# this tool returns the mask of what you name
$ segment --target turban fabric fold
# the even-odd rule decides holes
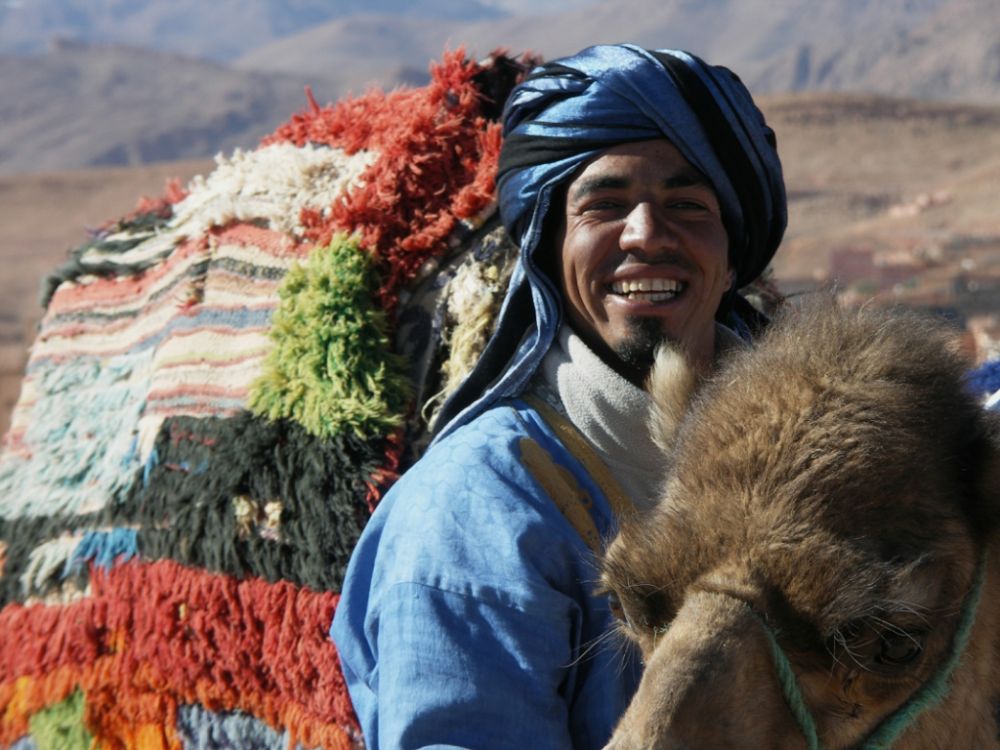
[[[504,108],[504,139],[497,179],[502,221],[521,252],[494,334],[475,370],[444,406],[437,423],[438,437],[472,418],[497,400],[521,393],[558,331],[561,313],[558,291],[550,278],[539,270],[536,254],[555,189],[569,181],[582,166],[608,148],[626,142],[666,137],[708,180],[716,193],[730,244],[729,255],[739,288],[759,277],[778,248],[786,223],[786,196],[774,135],[740,79],[725,67],[709,65],[689,53],[676,50],[646,50],[633,44],[591,46],[574,56],[543,64],[514,89]]]

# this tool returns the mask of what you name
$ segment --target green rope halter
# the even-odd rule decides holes
[[[972,586],[963,604],[960,621],[952,642],[948,657],[931,679],[927,682],[905,703],[881,723],[860,747],[860,750],[888,750],[903,731],[913,723],[924,711],[937,705],[947,696],[950,688],[950,678],[957,667],[967,646],[980,602],[985,575],[985,560],[980,559]],[[801,689],[791,664],[778,642],[772,629],[762,622],[771,648],[776,671],[786,702],[799,725],[807,741],[808,750],[821,750],[816,725],[802,694]]]

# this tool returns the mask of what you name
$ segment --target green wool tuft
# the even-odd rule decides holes
[[[65,700],[35,714],[29,718],[29,730],[35,746],[38,750],[86,750],[90,748],[92,739],[84,724],[85,698],[81,691],[77,690]]]
[[[287,417],[299,423],[310,433],[324,439],[350,431],[362,437],[382,436],[402,423],[411,387],[404,371],[404,359],[391,351],[385,312],[375,304],[373,294],[378,282],[370,259],[354,239],[338,234],[328,247],[313,249],[304,265],[298,264],[288,272],[279,290],[280,304],[273,317],[271,337],[276,343],[265,364],[263,374],[254,384],[250,393],[250,410],[273,420]]]

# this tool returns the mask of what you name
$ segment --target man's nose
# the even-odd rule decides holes
[[[654,255],[671,249],[676,244],[676,237],[663,217],[658,215],[654,206],[650,202],[644,201],[635,205],[626,217],[619,243],[622,251],[638,255]]]

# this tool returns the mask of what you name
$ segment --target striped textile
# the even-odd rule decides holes
[[[443,361],[449,279],[491,228],[499,133],[492,96],[503,96],[522,66],[504,59],[476,63],[450,52],[424,88],[377,92],[322,108],[313,102],[253,150],[218,157],[214,170],[106,227],[48,277],[43,295],[47,305],[0,458],[0,665],[0,747],[273,748],[354,748],[362,744],[328,631],[349,554],[377,500],[409,459],[425,427],[409,394],[433,389]],[[394,350],[395,335],[406,337],[405,358]]]

